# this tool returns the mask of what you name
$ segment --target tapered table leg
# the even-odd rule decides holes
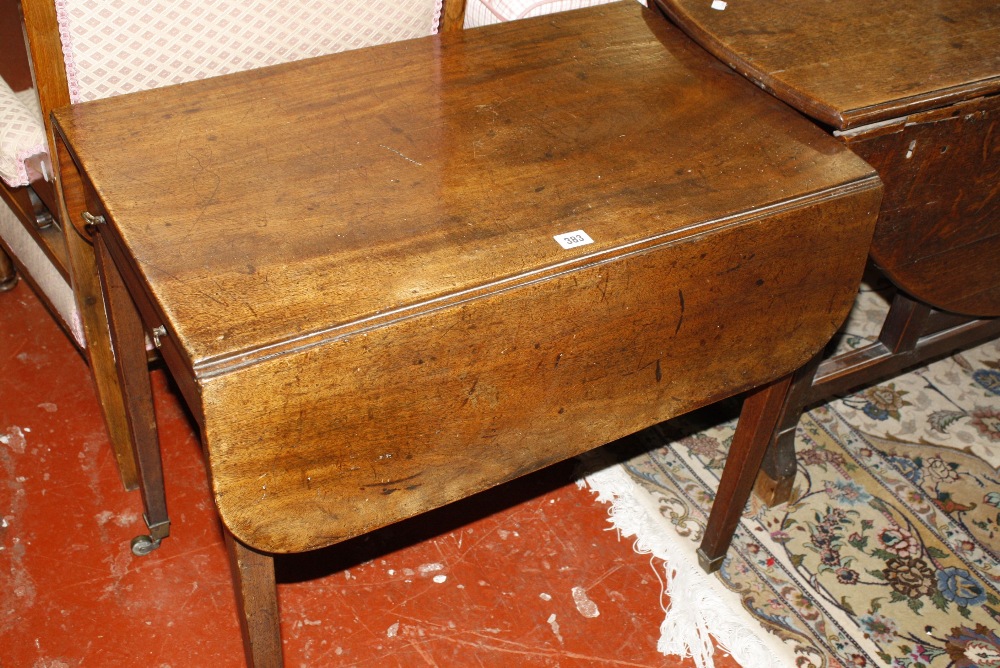
[[[283,665],[274,564],[272,556],[254,550],[240,543],[225,529],[226,541],[236,593],[245,653],[247,664],[250,668],[277,668]]]
[[[111,257],[100,233],[93,240],[107,310],[116,369],[125,401],[126,417],[131,434],[147,525],[150,531],[149,536],[140,536],[132,541],[132,551],[141,556],[158,547],[161,540],[169,535],[169,520],[167,512],[161,459],[145,345],[144,329],[139,314],[120,274]]]
[[[771,437],[755,482],[753,493],[765,504],[772,506],[787,502],[790,498],[797,468],[795,453],[795,439],[797,427],[800,420],[819,365],[824,355],[820,353],[792,375],[792,380],[779,415],[776,428]]]
[[[796,428],[802,413],[808,404],[834,396],[837,392],[863,385],[886,375],[886,371],[879,371],[877,364],[893,358],[910,360],[914,364],[920,359],[915,352],[922,336],[929,333],[928,325],[932,309],[927,305],[897,292],[885,320],[877,343],[824,360],[821,353],[794,374],[792,383],[754,487],[754,493],[765,503],[772,506],[789,501],[796,471],[796,464],[794,443]],[[906,364],[899,364],[897,370]]]
[[[726,464],[701,545],[698,550],[699,563],[708,573],[717,570],[722,564],[743,510],[751,492],[766,450],[779,421],[792,380],[792,375],[788,375],[751,393],[745,400]]]

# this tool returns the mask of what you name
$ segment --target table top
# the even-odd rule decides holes
[[[329,545],[458,499],[789,373],[826,344],[853,304],[882,192],[874,170],[833,137],[712,58],[658,14],[628,2],[321,58],[59,109],[53,123],[73,161],[60,171],[77,201],[108,220],[97,233],[148,329],[165,326],[161,352],[201,426],[216,504],[224,524],[244,544],[268,552],[295,552]],[[592,243],[562,245],[554,238],[565,233]]]
[[[867,166],[811,124],[704,54],[661,16],[629,2],[335,55],[87,103],[56,111],[56,125],[106,210],[164,322],[199,374],[211,374],[332,338],[478,291],[494,290],[654,239],[698,232],[871,175]],[[553,236],[584,230],[594,243],[563,250]]]
[[[813,118],[839,130],[898,117],[964,99],[1000,92],[1000,3],[990,0],[955,0],[945,3],[924,0],[811,2],[786,2],[782,0],[730,0],[721,11],[708,0],[655,0],[673,20],[717,57]]]

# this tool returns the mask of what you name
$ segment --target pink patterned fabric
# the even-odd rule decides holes
[[[472,28],[502,22],[582,8],[608,3],[615,0],[467,0],[464,28]],[[646,0],[639,0],[640,4],[647,5]]]
[[[0,199],[0,236],[39,289],[47,298],[54,310],[54,315],[60,319],[70,332],[74,339],[81,347],[85,346],[83,328],[72,290],[68,282],[52,263],[33,236],[29,233],[13,210],[8,207],[4,201]]]
[[[31,176],[25,162],[35,156],[46,153],[46,139],[44,127],[32,89],[15,94],[2,78],[0,81],[0,177],[11,187],[27,186]]]
[[[55,0],[72,102],[85,101],[350,49],[423,36],[438,31],[442,0]]]

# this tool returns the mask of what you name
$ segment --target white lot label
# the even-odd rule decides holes
[[[553,237],[560,245],[563,249],[568,249],[593,243],[593,239],[588,234],[582,230],[556,235]]]

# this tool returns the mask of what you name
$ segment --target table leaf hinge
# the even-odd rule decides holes
[[[165,326],[161,325],[156,327],[151,330],[151,334],[153,346],[157,349],[161,348],[162,343],[161,339],[167,335],[167,332]]]
[[[85,228],[88,233],[93,234],[96,232],[96,227],[107,224],[104,216],[98,215],[95,216],[87,211],[83,211],[82,216],[85,223]]]

